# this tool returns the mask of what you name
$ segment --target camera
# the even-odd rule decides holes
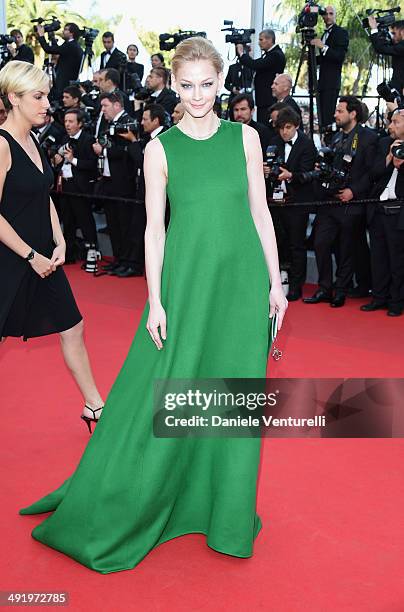
[[[335,194],[346,186],[350,168],[353,159],[351,155],[345,154],[342,159],[342,168],[339,169],[335,167],[335,163],[336,151],[328,147],[319,148],[317,164],[318,168],[312,171],[304,172],[301,175],[301,183],[308,183],[314,180],[318,180],[327,191],[331,194]]]
[[[139,123],[136,119],[130,118],[129,119],[117,122],[109,126],[103,133],[98,136],[98,143],[104,148],[111,148],[113,145],[115,135],[124,134],[131,132],[137,135],[139,134]]]
[[[283,158],[279,154],[277,145],[269,145],[266,150],[266,162],[270,170],[270,174],[268,178],[271,182],[275,182],[278,178],[281,173],[281,167],[285,163]]]
[[[63,157],[68,150],[73,150],[73,154],[77,148],[77,141],[74,139],[70,139],[68,142],[59,147],[57,152],[59,155]]]
[[[206,32],[186,31],[179,30],[178,32],[173,34],[165,33],[159,35],[159,49],[163,51],[169,51],[176,48],[179,43],[184,40],[193,37],[198,36],[206,38]]]
[[[240,44],[246,45],[251,43],[251,35],[255,33],[255,29],[239,28],[233,28],[233,20],[224,20],[224,25],[229,26],[220,30],[223,31],[229,31],[232,33],[225,36],[225,42],[235,44],[235,45]]]
[[[44,27],[45,33],[52,33],[58,31],[61,27],[61,22],[54,16],[53,16],[48,19],[40,18],[36,18],[31,20],[31,23],[37,23],[40,25],[45,24]],[[37,26],[34,26],[34,30],[37,34]]]
[[[0,34],[0,46],[3,46],[14,43],[16,42],[16,38],[13,36],[6,35]]]
[[[368,17],[371,16],[375,16],[378,28],[387,30],[389,27],[395,23],[395,18],[394,13],[399,13],[401,10],[400,6],[395,8],[383,10],[377,9],[367,9],[365,12],[367,17],[362,19],[362,26],[366,29],[370,29]]]
[[[404,142],[402,141],[401,140],[400,144],[394,146],[391,150],[393,157],[397,158],[395,159],[403,160],[404,158]]]
[[[305,5],[300,13],[297,18],[296,32],[301,33],[306,41],[313,39],[316,37],[315,29],[317,25],[319,15],[325,15],[326,11],[323,7],[318,4],[313,0],[309,0]]]
[[[85,46],[91,47],[99,33],[99,30],[94,28],[83,27],[80,31],[80,35],[84,38]]]
[[[388,83],[384,81],[377,85],[377,89],[378,95],[382,98],[387,102],[397,102],[398,106],[401,107],[404,105],[403,97],[397,89],[390,87],[392,86]]]

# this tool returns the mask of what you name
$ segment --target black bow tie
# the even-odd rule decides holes
[[[287,144],[291,146],[292,148],[293,144],[293,141],[291,140],[288,141],[284,144]]]

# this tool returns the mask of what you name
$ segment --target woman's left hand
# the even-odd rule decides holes
[[[64,264],[65,260],[66,245],[64,243],[55,247],[51,259],[51,263],[56,266],[60,266]]]
[[[280,330],[282,326],[282,323],[288,307],[288,302],[286,298],[281,284],[280,286],[271,287],[269,298],[270,302],[270,319],[274,316],[275,312],[278,312],[278,330]]]

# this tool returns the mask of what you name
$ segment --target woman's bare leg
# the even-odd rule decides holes
[[[70,370],[84,398],[86,404],[94,410],[103,406],[104,404],[96,386],[90,364],[83,336],[84,325],[82,320],[78,324],[68,330],[60,333],[62,351],[66,364]],[[90,417],[94,415],[85,407],[83,414]],[[102,411],[100,409],[96,414],[96,419],[101,416]]]

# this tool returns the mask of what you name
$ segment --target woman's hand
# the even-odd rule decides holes
[[[56,265],[52,264],[50,259],[36,252],[34,256],[29,262],[34,271],[43,278],[48,276],[56,270]]]
[[[65,262],[65,257],[66,247],[65,243],[62,243],[57,246],[56,246],[54,250],[50,261],[53,266],[59,266],[64,264]]]
[[[147,322],[146,327],[152,339],[156,346],[159,350],[163,348],[162,340],[160,339],[166,340],[166,314],[164,309],[161,304],[159,304],[154,306],[150,305],[149,315]],[[161,339],[158,329],[160,326]]]
[[[278,312],[278,330],[280,330],[282,326],[282,323],[288,307],[288,302],[284,294],[283,288],[280,284],[279,286],[271,287],[269,299],[270,299],[270,319],[274,316],[275,312]]]

